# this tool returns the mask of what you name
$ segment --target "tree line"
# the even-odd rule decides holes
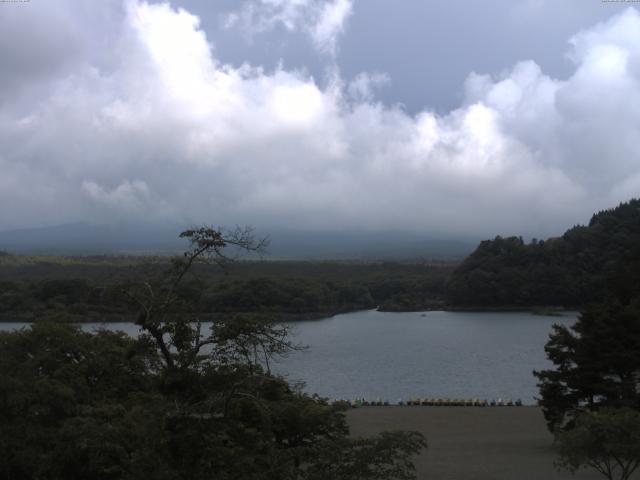
[[[445,296],[445,283],[454,265],[446,263],[426,264],[378,263],[360,264],[322,262],[243,262],[236,265],[225,275],[205,265],[194,265],[194,276],[182,282],[176,294],[202,315],[215,315],[235,313],[255,313],[270,314],[279,320],[289,320],[326,317],[338,313],[379,307],[389,311],[425,309],[430,306],[443,304]],[[137,313],[137,306],[120,295],[125,287],[149,275],[157,275],[167,268],[167,258],[159,261],[124,267],[99,265],[94,267],[88,266],[50,264],[12,268],[16,275],[11,278],[6,271],[0,282],[0,320],[38,320],[47,319],[71,322],[94,321],[130,321]]]

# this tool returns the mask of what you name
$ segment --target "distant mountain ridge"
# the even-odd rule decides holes
[[[280,259],[401,259],[418,258],[459,260],[469,254],[477,243],[477,239],[461,238],[450,238],[402,233],[330,232],[318,232],[280,229],[266,230],[256,229],[256,236],[269,236],[271,241],[268,250],[269,257]],[[95,225],[83,222],[47,227],[13,230],[0,232],[0,251],[22,254],[55,255],[148,254],[174,254],[184,250],[186,243],[177,236],[186,226],[167,224],[158,225],[125,223],[106,225]]]
[[[486,307],[505,306],[556,306],[579,307],[601,299],[615,288],[619,298],[629,298],[637,293],[640,288],[640,199],[633,199],[616,207],[593,214],[588,226],[576,226],[568,230],[560,237],[525,243],[521,237],[499,237],[481,242],[474,252],[461,263],[453,273],[448,284],[450,300],[453,305]]]
[[[114,224],[110,225],[95,225],[84,222],[44,227],[11,230],[0,232],[0,249],[11,253],[32,254],[59,254],[63,255],[104,254],[120,253],[130,251],[147,252],[179,251],[185,243],[179,239],[176,232],[181,230],[177,227],[173,230],[166,227],[156,227],[149,225]]]

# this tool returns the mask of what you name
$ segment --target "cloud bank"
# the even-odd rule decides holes
[[[18,65],[11,75],[12,92],[0,96],[0,229],[87,220],[103,223],[116,220],[198,222],[221,224],[248,223],[267,230],[270,226],[332,230],[409,231],[435,235],[556,234],[593,212],[640,194],[640,14],[633,8],[570,38],[568,54],[575,67],[571,76],[560,80],[545,75],[534,61],[523,61],[497,76],[471,72],[464,86],[464,100],[458,108],[442,116],[427,109],[413,116],[376,100],[376,88],[390,79],[385,75],[364,73],[345,80],[335,71],[322,83],[302,71],[268,70],[248,63],[236,68],[219,62],[195,15],[170,5],[131,0],[106,6],[100,16],[74,8],[75,3],[61,3],[58,16],[47,17],[46,9],[14,9],[13,25],[43,24],[42,35],[26,39],[26,51],[9,51],[7,36],[19,34],[0,28],[0,56]],[[227,19],[227,24],[255,31],[278,25],[307,31],[321,54],[337,55],[337,41],[353,8],[351,1],[262,0],[248,3]],[[67,48],[69,35],[82,48]]]

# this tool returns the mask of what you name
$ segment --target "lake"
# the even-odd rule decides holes
[[[306,381],[306,390],[334,399],[377,398],[391,402],[416,397],[473,398],[489,399],[505,398],[520,399],[526,404],[534,404],[538,394],[532,370],[550,367],[543,350],[553,323],[569,325],[575,322],[577,316],[545,317],[523,312],[494,313],[461,312],[389,313],[372,310],[338,315],[327,319],[289,323],[295,343],[308,346],[305,350],[293,353],[277,362],[272,368],[292,381]],[[139,328],[132,324],[108,324],[108,327],[136,335]],[[25,323],[0,323],[1,330],[20,328]],[[83,323],[82,328],[89,330],[105,325]]]

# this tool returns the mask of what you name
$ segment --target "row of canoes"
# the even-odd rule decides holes
[[[399,403],[399,405],[404,404],[414,406],[477,406],[481,407],[494,406],[522,406],[522,401],[519,399],[513,400],[509,398],[505,399],[500,398],[491,400],[474,398],[475,399],[461,399],[439,398],[423,398],[421,399],[413,399],[409,400],[405,403]]]
[[[355,408],[365,406],[387,406],[391,405],[408,406],[469,406],[484,407],[507,406],[523,406],[521,399],[514,400],[509,398],[505,399],[500,398],[491,400],[474,398],[474,399],[429,398],[417,398],[406,400],[399,399],[396,403],[378,399],[372,401],[361,398],[352,400],[338,400],[333,403],[341,404]]]

